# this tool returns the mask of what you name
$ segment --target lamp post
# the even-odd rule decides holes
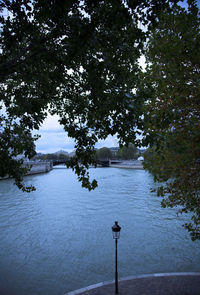
[[[120,237],[120,233],[121,227],[119,226],[117,221],[115,221],[115,223],[112,227],[113,239],[115,239],[115,294],[118,294],[118,273],[117,256],[117,244],[118,240]]]

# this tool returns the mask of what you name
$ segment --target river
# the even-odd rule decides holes
[[[187,232],[180,225],[187,220],[186,216],[177,217],[175,209],[161,209],[159,198],[154,193],[150,193],[150,188],[154,186],[152,176],[143,170],[138,170],[111,168],[90,168],[90,174],[98,180],[99,186],[95,191],[89,192],[81,187],[72,171],[68,169],[53,169],[50,173],[27,176],[26,183],[36,185],[37,191],[30,193],[23,193],[17,189],[9,179],[0,181],[0,295],[62,295],[69,291],[114,278],[114,243],[112,236],[111,228],[116,220],[122,228],[120,239],[118,244],[119,278],[137,274],[147,274],[165,272],[200,271],[200,241],[192,242]]]

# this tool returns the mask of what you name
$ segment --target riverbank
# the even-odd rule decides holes
[[[53,163],[49,161],[50,162],[40,162],[30,161],[28,162],[24,162],[24,167],[31,166],[31,168],[29,172],[28,171],[27,175],[31,175],[35,174],[44,173],[51,171],[53,168]],[[0,177],[0,180],[8,179],[9,177],[10,176],[6,176],[4,177]]]
[[[111,161],[110,165],[109,166],[109,167],[118,168],[134,169],[144,169],[141,161],[137,160],[124,160],[120,162],[119,161],[115,163],[114,161]]]
[[[31,166],[31,168],[27,175],[31,175],[36,174],[48,172],[53,169],[53,163],[49,161],[50,162],[37,162],[31,161],[23,164],[26,166]]]

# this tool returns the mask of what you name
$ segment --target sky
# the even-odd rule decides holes
[[[74,144],[75,144],[73,139],[68,137],[66,132],[65,132],[60,124],[59,124],[57,115],[51,116],[49,115],[45,121],[44,122],[39,131],[33,133],[35,134],[39,134],[41,137],[35,142],[36,146],[36,151],[40,153],[53,153],[57,151],[63,150],[69,152],[69,153],[73,151],[74,149]],[[118,143],[116,137],[109,136],[105,141],[101,140],[96,144],[96,148],[107,147],[114,147],[118,146]]]

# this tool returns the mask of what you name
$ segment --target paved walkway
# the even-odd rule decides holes
[[[168,274],[163,274],[145,275],[128,277],[120,280],[119,283],[119,295],[200,295],[200,273],[166,273]],[[65,294],[66,295],[115,295],[115,287],[114,282],[105,282],[94,285]]]

